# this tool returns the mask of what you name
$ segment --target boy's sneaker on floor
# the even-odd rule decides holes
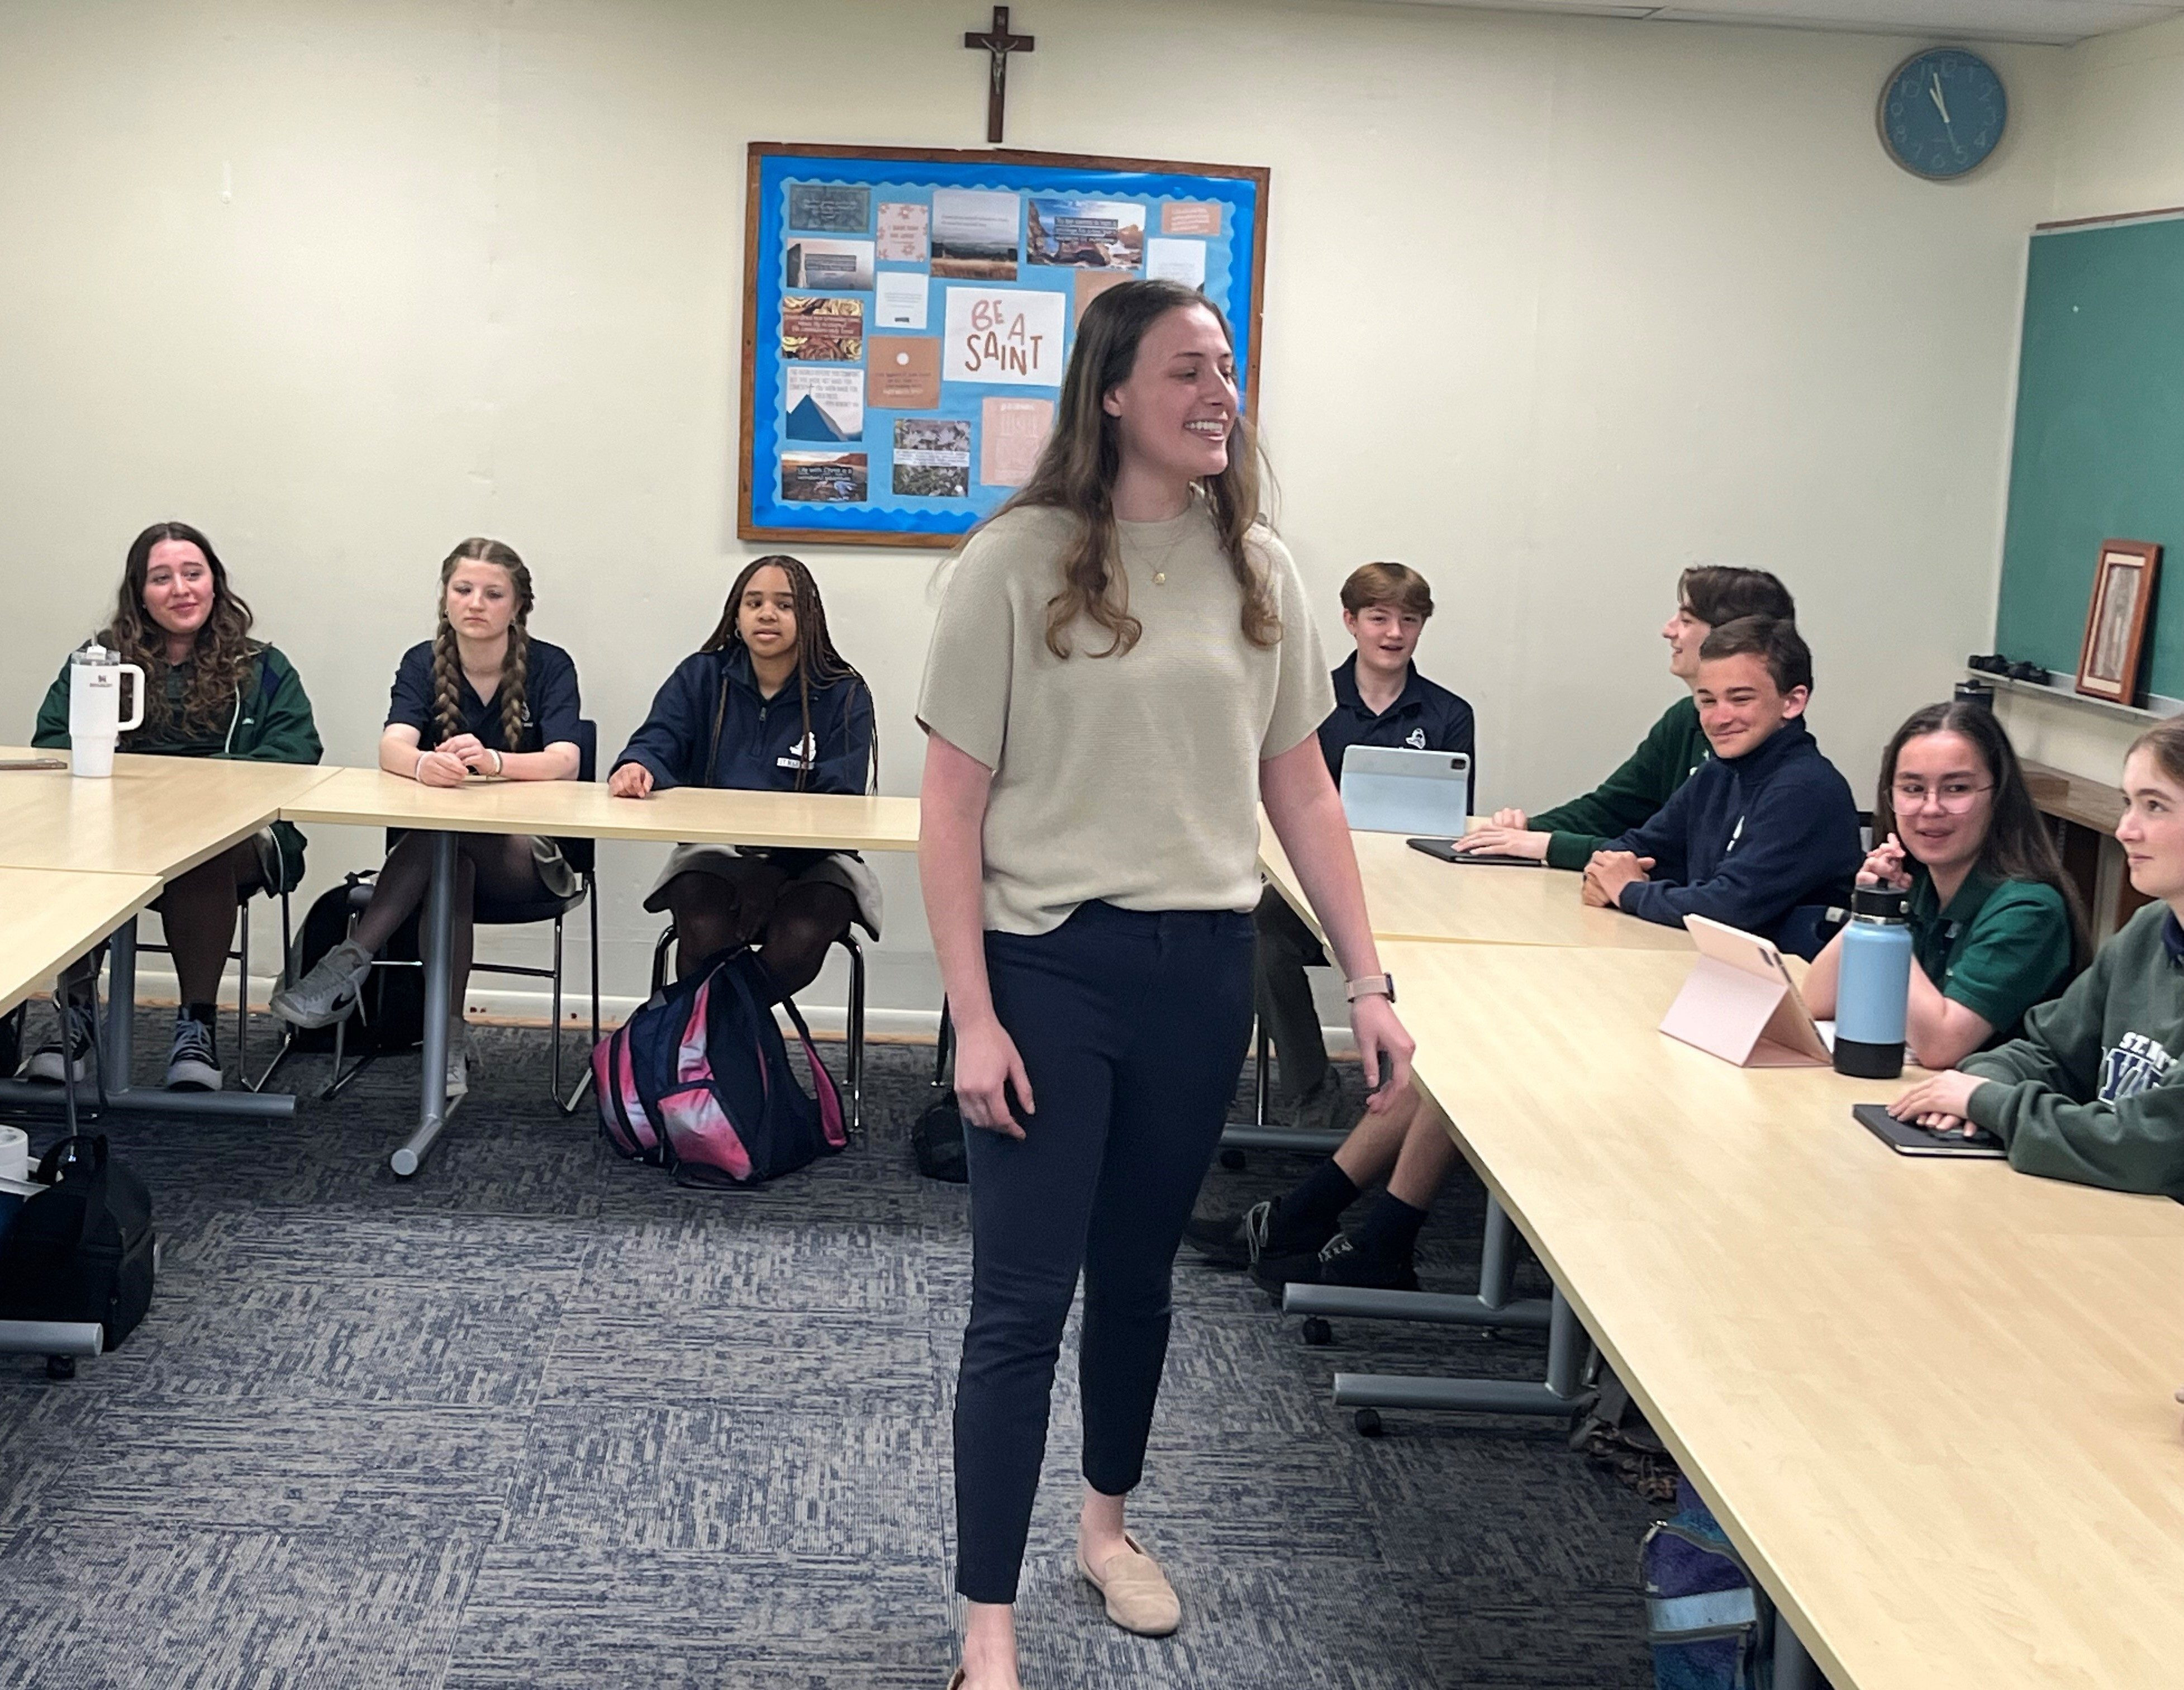
[[[26,1079],[59,1085],[70,1076],[81,1084],[92,1079],[96,1012],[94,1006],[70,1001],[66,1007],[61,1036],[42,1046],[31,1055],[23,1071]]]
[[[445,1068],[445,1096],[451,1100],[465,1096],[468,1091],[469,1055],[466,1029],[450,1028]]]
[[[1268,1256],[1316,1252],[1334,1232],[1334,1223],[1302,1227],[1284,1222],[1276,1199],[1259,1202],[1240,1215],[1230,1217],[1195,1217],[1186,1224],[1185,1238],[1212,1265],[1248,1269]]]
[[[1375,1253],[1360,1252],[1348,1236],[1338,1233],[1317,1251],[1262,1255],[1251,1268],[1254,1279],[1264,1289],[1277,1295],[1289,1283],[1317,1284],[1398,1291],[1418,1291],[1420,1286],[1412,1260],[1390,1261]]]
[[[302,979],[274,992],[269,1005],[273,1013],[292,1025],[305,1029],[325,1028],[348,1018],[356,1008],[372,962],[371,954],[353,940],[345,940],[327,952]]]
[[[213,1029],[185,1012],[179,1012],[174,1031],[164,1084],[167,1090],[197,1091],[217,1091],[222,1088],[223,1079],[215,1048]]]

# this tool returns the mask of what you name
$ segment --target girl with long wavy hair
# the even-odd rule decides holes
[[[1123,1629],[1157,1636],[1177,1628],[1181,1606],[1163,1571],[1124,1527],[1124,1499],[1139,1481],[1169,1335],[1171,1263],[1234,1091],[1251,1020],[1258,804],[1263,804],[1344,968],[1366,1072],[1386,1075],[1368,1107],[1384,1112],[1408,1090],[1411,1046],[1376,956],[1345,817],[1316,734],[1334,698],[1297,569],[1261,515],[1256,451],[1240,400],[1228,326],[1201,293],[1171,282],[1142,280],[1100,293],[1081,318],[1051,435],[1030,482],[966,544],[946,578],[917,714],[928,734],[919,863],[927,914],[958,1037],[955,1086],[969,1131],[974,1276],[955,1411],[957,1589],[968,1604],[957,1690],[1017,1690],[1013,1607],[1043,1457],[1053,1370],[1080,1270],[1086,1294],[1080,1358],[1084,1442],[1076,1565]]]
[[[574,662],[563,649],[531,637],[527,625],[535,599],[530,572],[515,550],[496,539],[465,540],[443,561],[436,636],[407,650],[398,665],[377,756],[381,769],[434,787],[457,788],[473,779],[565,780],[579,772],[579,686]],[[476,903],[519,905],[574,896],[579,878],[554,840],[538,837],[464,833],[458,835],[447,1090],[451,1098],[467,1090],[467,1058],[460,1007],[471,960]],[[355,1008],[372,959],[421,902],[430,878],[430,836],[411,831],[393,845],[352,935],[272,1001],[273,1011],[299,1028],[320,1027],[344,1018]]]
[[[1967,1055],[2018,1037],[2026,1011],[2059,993],[2091,957],[2081,902],[2031,796],[2007,732],[1985,705],[1953,701],[1922,707],[1903,722],[1883,751],[1875,817],[1875,847],[1858,874],[1858,884],[1908,890],[1914,949],[1906,1039],[1921,1067],[1945,1071]],[[1839,934],[1817,957],[1803,989],[1809,1007],[1824,1018],[1834,1012],[1842,940]]]
[[[834,648],[817,585],[806,565],[793,556],[777,555],[755,559],[737,576],[714,633],[660,688],[647,718],[617,759],[609,783],[612,796],[637,799],[676,785],[854,794],[869,792],[878,774],[873,696],[863,678]],[[644,903],[648,912],[671,912],[677,936],[677,971],[687,977],[705,959],[733,945],[752,945],[782,996],[793,996],[816,977],[827,951],[857,920],[877,940],[883,912],[880,886],[872,871],[855,852],[678,845]]]
[[[132,753],[315,764],[322,752],[309,700],[293,665],[274,646],[250,637],[254,619],[208,537],[187,523],[167,521],[145,528],[130,545],[112,618],[96,638],[145,673],[143,724],[125,738],[120,749]],[[253,892],[293,890],[302,877],[304,840],[292,824],[278,822],[167,883],[156,903],[177,974],[181,998],[165,1079],[171,1090],[218,1090],[223,1082],[214,1032],[216,997],[240,909]],[[70,970],[64,1024],[57,1040],[32,1054],[28,1077],[59,1081],[66,1063],[87,1078],[91,1048],[91,1007],[98,960],[96,953]],[[58,748],[69,745],[69,670],[65,662],[38,711],[34,745]]]

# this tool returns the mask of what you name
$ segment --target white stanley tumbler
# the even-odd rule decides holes
[[[139,666],[120,662],[118,653],[106,650],[95,638],[70,656],[70,725],[72,772],[79,777],[109,778],[119,736],[141,726],[144,713],[145,672]],[[120,717],[121,678],[125,675],[135,677],[134,714],[125,721]]]

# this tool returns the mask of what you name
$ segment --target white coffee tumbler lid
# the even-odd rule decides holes
[[[20,1181],[27,1180],[29,1169],[29,1146],[26,1135],[21,1129],[0,1124],[0,1178]]]

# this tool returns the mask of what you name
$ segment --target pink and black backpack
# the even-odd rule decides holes
[[[749,1185],[771,1180],[845,1147],[847,1137],[838,1094],[793,1001],[780,1000],[802,1043],[816,1096],[806,1095],[789,1065],[784,1039],[770,1008],[775,991],[757,957],[747,947],[723,952],[686,979],[668,984],[597,1046],[591,1059],[604,1135],[619,1154],[670,1169],[679,1183],[690,1185]]]

